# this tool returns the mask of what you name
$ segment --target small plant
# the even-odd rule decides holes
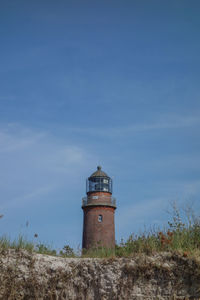
[[[64,257],[75,257],[75,254],[73,248],[72,248],[68,245],[66,245],[62,248],[64,249],[60,251],[60,255]]]
[[[164,232],[159,232],[158,236],[159,236],[160,241],[161,245],[161,247],[164,251],[164,248],[166,251],[168,247],[169,248],[172,244],[174,236],[174,233],[169,230],[168,229],[167,234],[162,233]]]
[[[172,222],[168,221],[168,224],[171,230],[180,231],[182,231],[186,226],[185,222],[184,224],[181,217],[180,211],[177,207],[176,203],[174,202],[171,204],[172,208],[172,212],[170,213],[172,216]]]

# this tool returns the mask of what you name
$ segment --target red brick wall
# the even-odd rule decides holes
[[[101,196],[101,197],[105,195],[106,196],[110,196],[112,195],[108,192],[89,192],[87,193],[89,197],[90,195],[93,196]]]
[[[94,207],[87,207],[87,206],[83,208],[84,213],[83,236],[83,242],[82,247],[86,249],[88,249],[94,246],[101,245],[110,248],[114,248],[115,244],[115,233],[114,218],[114,214],[115,208],[111,207],[98,206]],[[101,223],[98,220],[98,216],[102,215],[103,219]]]
[[[92,203],[94,204],[98,203],[111,204],[111,194],[107,192],[91,192],[93,193],[88,193],[88,203]],[[97,197],[97,199],[94,199],[94,197]]]

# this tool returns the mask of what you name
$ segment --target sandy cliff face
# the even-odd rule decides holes
[[[30,254],[27,252],[10,250],[0,255],[0,299],[6,300],[7,299],[25,299],[29,300],[36,299],[55,299],[60,300],[65,299],[92,300],[143,299],[200,299],[200,265],[197,261],[179,256],[179,255],[163,253],[151,256],[140,255],[130,259],[123,258],[119,259],[96,259],[62,258],[36,254]]]

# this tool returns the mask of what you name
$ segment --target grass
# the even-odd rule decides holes
[[[12,241],[9,238],[5,236],[0,237],[0,248],[1,250],[14,249],[18,250],[21,249],[29,251],[29,252],[34,250],[34,244],[28,241],[21,235],[18,235],[20,236],[16,239]]]
[[[115,251],[115,249],[111,249],[109,248],[98,246],[100,247],[95,247],[88,250],[83,249],[81,257],[84,258],[111,258],[116,256]]]
[[[33,252],[42,254],[55,255],[57,254],[55,249],[54,251],[50,246],[42,244],[43,243],[36,244],[32,242],[27,240],[24,236],[20,235],[18,235],[20,236],[16,239],[12,241],[11,239],[6,236],[4,236],[0,237],[0,251],[11,249],[20,250],[25,250],[29,252]]]

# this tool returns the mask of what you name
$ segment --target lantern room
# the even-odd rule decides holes
[[[96,171],[87,179],[86,186],[86,191],[88,195],[88,193],[97,192],[106,192],[112,194],[112,180],[106,173],[101,170],[101,166],[98,166]]]

